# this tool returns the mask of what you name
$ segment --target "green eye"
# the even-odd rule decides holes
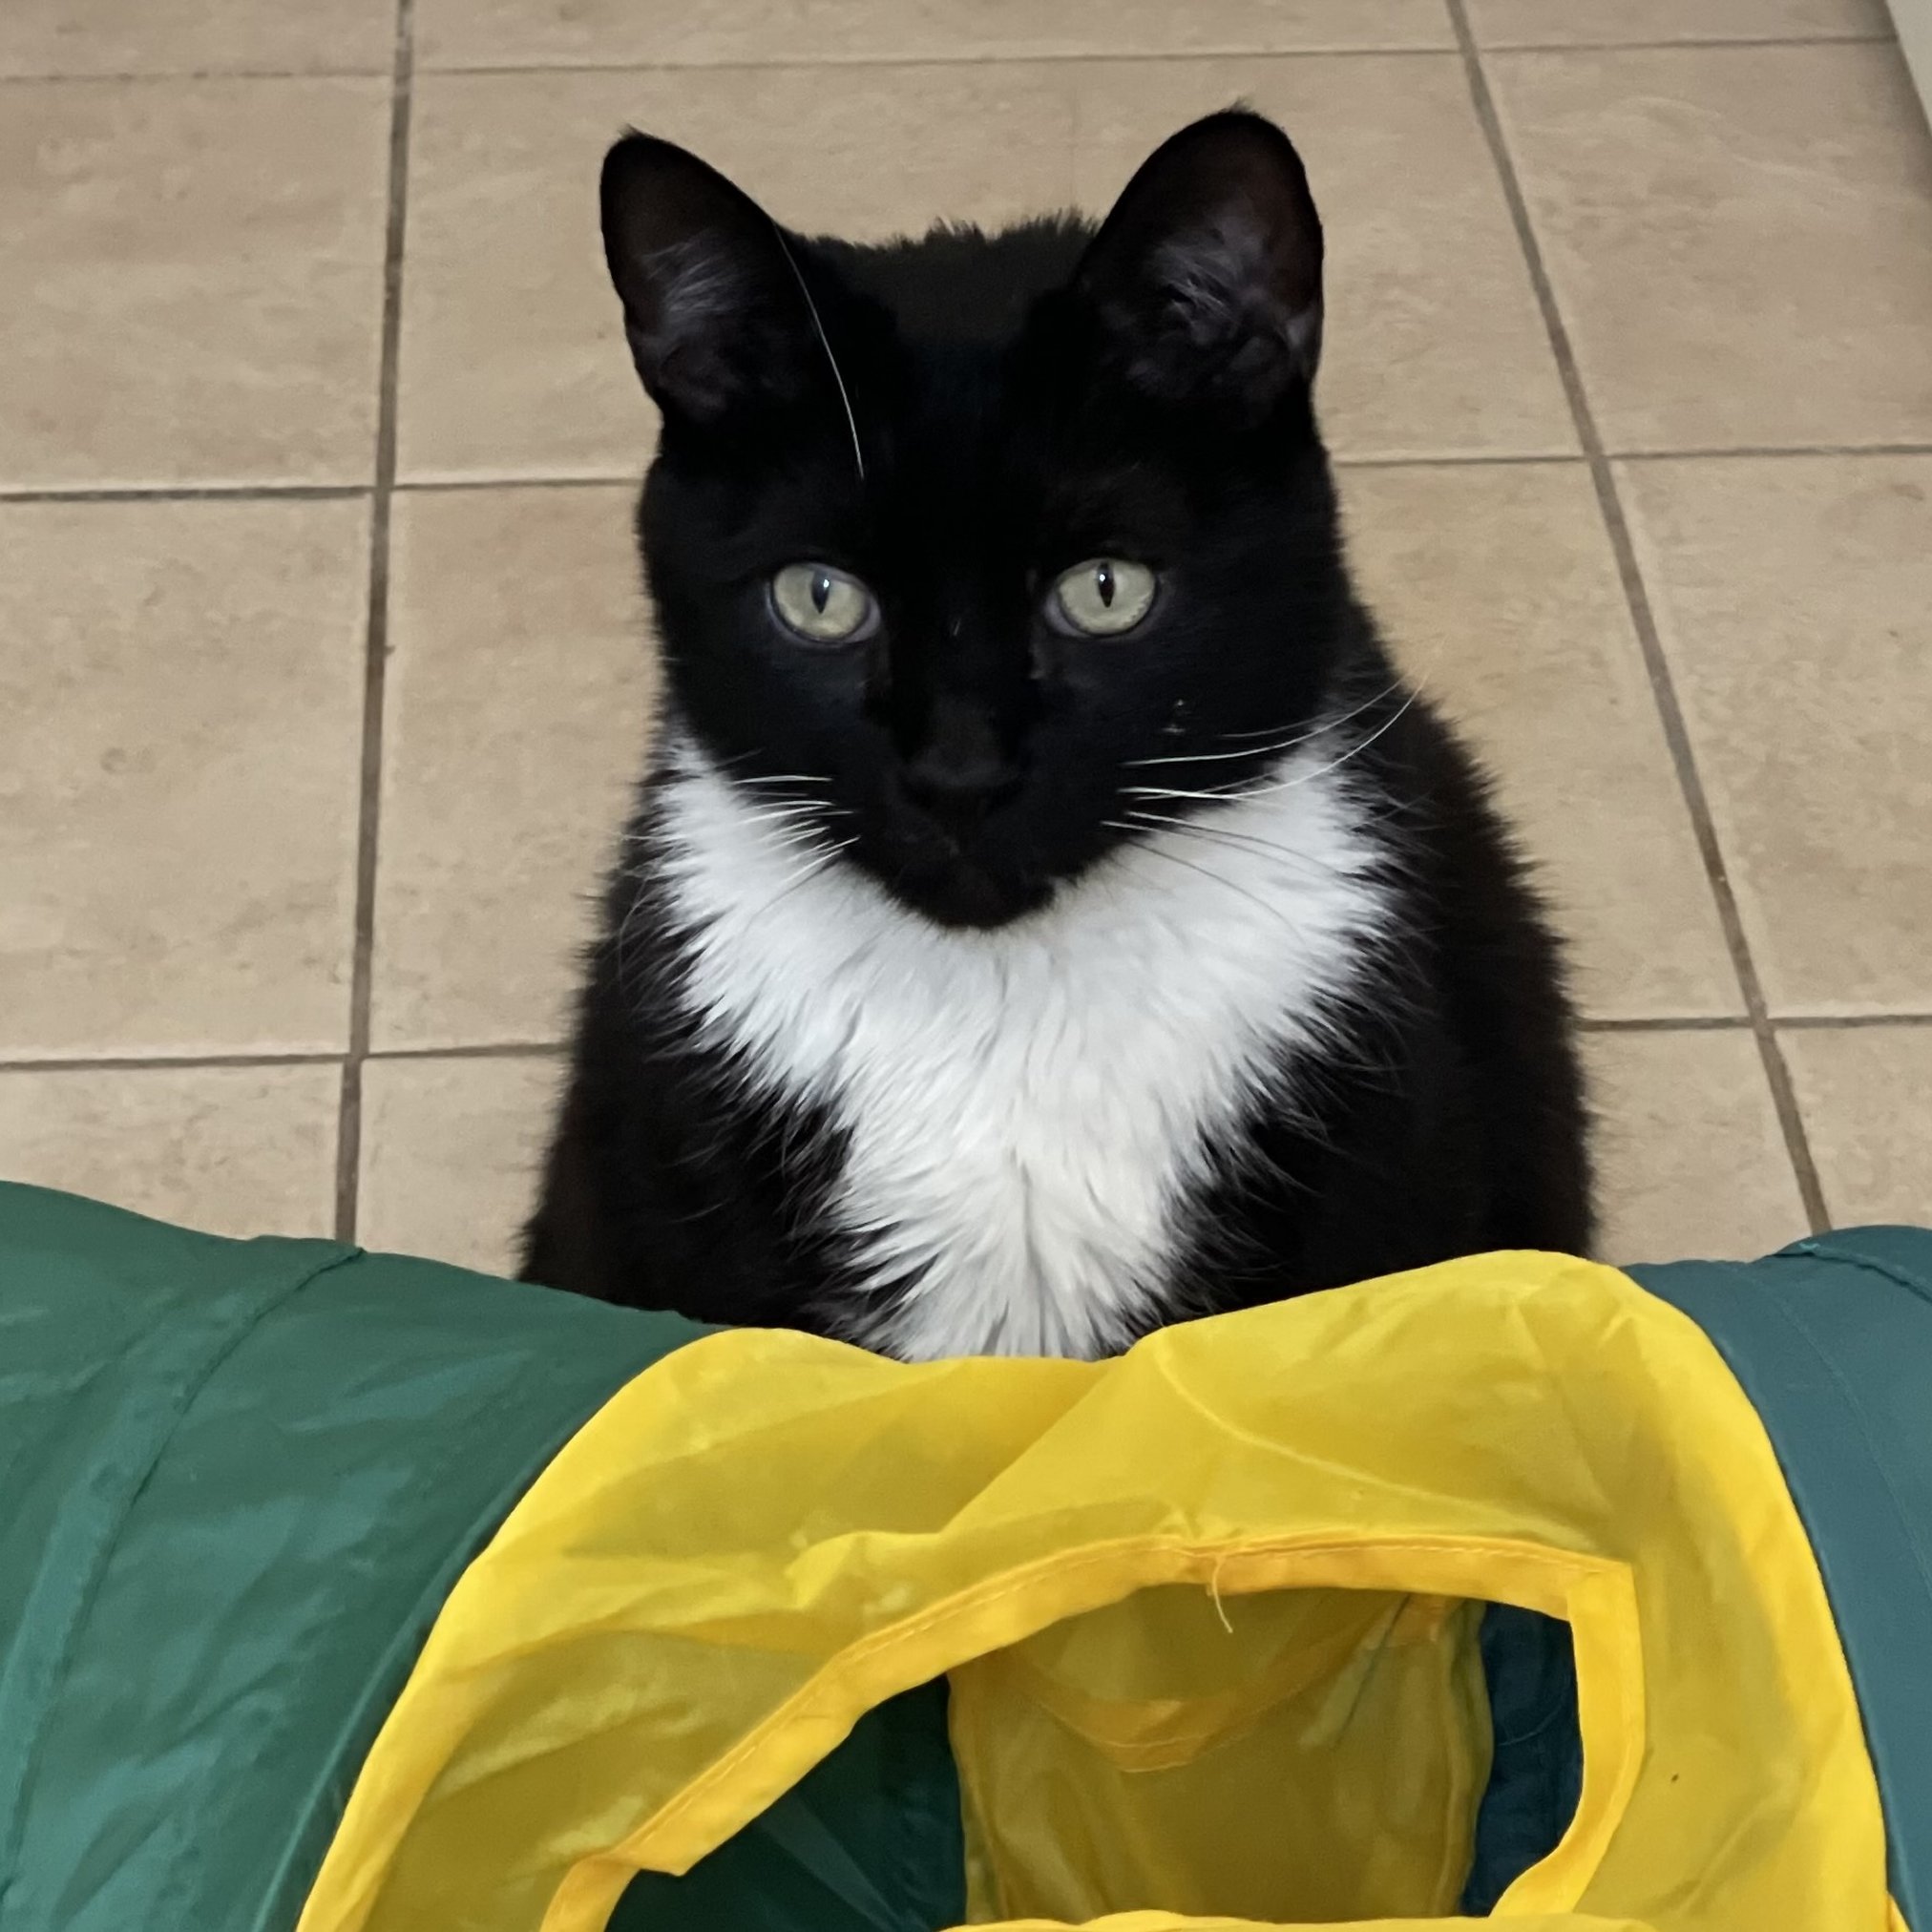
[[[799,563],[781,568],[770,579],[770,602],[781,622],[797,637],[815,643],[840,643],[870,634],[877,622],[877,605],[871,592],[858,580],[822,564]]]
[[[1089,636],[1118,636],[1134,628],[1144,618],[1154,599],[1158,582],[1152,571],[1139,563],[1116,558],[1098,558],[1085,561],[1063,573],[1053,586],[1049,615],[1058,618],[1062,627]]]

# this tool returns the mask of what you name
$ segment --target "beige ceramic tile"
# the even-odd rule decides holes
[[[1932,1010],[1932,457],[1726,458],[1623,466],[1620,484],[1749,934],[1774,1012],[1842,1014]]]
[[[37,1057],[338,1049],[346,1036],[368,531],[364,503],[351,500],[0,504],[0,1055]]]
[[[0,76],[284,72],[388,73],[391,61],[397,0],[326,0],[325,5],[262,4],[262,0],[9,0],[0,10]]]
[[[918,59],[1009,59],[1024,57],[1445,46],[1454,42],[1443,0],[830,0],[801,8],[792,0],[737,0],[700,7],[640,7],[631,0],[417,0],[417,55],[422,68],[505,65],[618,66],[628,64],[799,61],[851,62]]]
[[[1353,557],[1401,660],[1462,726],[1499,783],[1501,804],[1522,832],[1572,946],[1579,998],[1589,1015],[1620,1018],[1738,1013],[1739,994],[1587,473],[1580,464],[1342,471]]]
[[[630,531],[632,489],[610,487],[405,494],[397,500],[372,1018],[377,1049],[561,1040],[598,890],[644,758],[655,672]]]
[[[1319,396],[1327,433],[1338,452],[1359,455],[1568,453],[1577,444],[1505,202],[1457,57],[1425,56],[1096,64],[1078,69],[1079,201],[1102,212],[1148,151],[1186,121],[1241,99],[1280,120],[1302,149],[1324,220],[1327,243],[1327,322]]]
[[[1771,38],[1840,38],[1883,37],[1891,30],[1883,0],[1464,0],[1478,42],[1487,47],[1614,45],[1634,43]]]
[[[562,1069],[550,1058],[505,1058],[371,1060],[363,1068],[362,1165],[357,1240],[367,1248],[412,1253],[501,1274],[514,1271],[521,1227],[534,1206],[536,1176],[560,1082]]]
[[[1894,46],[1834,45],[1491,56],[1489,64],[1511,144],[1589,395],[1608,446],[1622,451],[1886,443],[1932,438],[1932,142]]]
[[[388,112],[386,82],[326,79],[56,81],[0,87],[0,234],[6,237],[8,300],[0,303],[0,487],[364,482],[371,472],[380,337]]]
[[[1602,1223],[1597,1250],[1615,1264],[1699,1257],[1755,1258],[1805,1234],[1807,1223],[1755,1041],[1747,1029],[1709,1032],[1613,1033],[1589,1036],[1586,1060],[1598,1125],[1596,1142]]]
[[[0,1176],[86,1195],[205,1231],[242,1236],[262,1233],[327,1236],[333,1229],[341,1074],[334,1062],[260,1067],[153,1067],[50,1071],[0,1070]]]
[[[858,68],[834,78],[810,68],[428,77],[417,87],[401,365],[400,460],[405,476],[624,475],[640,469],[655,433],[625,348],[598,234],[596,183],[602,151],[627,122],[692,146],[739,179],[787,223],[870,238],[924,226],[941,215],[998,222],[1071,198],[1071,106],[1064,68],[1039,66]]]
[[[1829,1209],[1838,1226],[1887,1222],[1932,1225],[1932,1025],[1902,1025],[1831,1029],[1789,1029],[1781,1036]]]

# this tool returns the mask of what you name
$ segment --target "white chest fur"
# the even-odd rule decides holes
[[[842,861],[812,872],[762,806],[693,752],[681,753],[663,821],[672,901],[693,931],[696,960],[685,996],[712,1040],[735,1050],[752,1082],[827,1106],[850,1138],[835,1207],[872,1287],[913,1286],[854,1309],[851,1338],[911,1359],[976,1353],[1094,1355],[1119,1344],[1155,1308],[1183,1234],[1183,1211],[1262,1095],[1292,1087],[1294,1059],[1322,1035],[1387,922],[1387,894],[1375,873],[1383,850],[1335,770],[1334,744],[1314,744],[1284,760],[1270,781],[1199,823],[1218,835],[1159,830],[1119,850],[1036,914],[991,933],[939,929]]]

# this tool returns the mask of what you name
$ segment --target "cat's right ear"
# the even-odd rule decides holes
[[[810,378],[811,326],[804,296],[778,228],[757,202],[699,158],[671,143],[634,132],[620,139],[605,157],[600,184],[602,237],[611,278],[623,305],[626,337],[645,388],[663,412],[701,423],[716,422],[739,407],[793,401]]]

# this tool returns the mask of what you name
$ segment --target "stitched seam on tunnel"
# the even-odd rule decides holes
[[[1844,1410],[1855,1424],[1876,1481],[1882,1492],[1922,1584],[1928,1604],[1932,1604],[1932,1565],[1870,1431],[1865,1413],[1852,1387],[1798,1312],[1786,1300],[1774,1274],[1763,1283],[1763,1304],[1773,1310],[1814,1354],[1840,1396]],[[1727,1274],[1742,1273],[1745,1264],[1719,1264]],[[1785,1471],[1786,1460],[1772,1438],[1781,1473]],[[1855,1265],[1866,1265],[1852,1258],[1828,1253],[1820,1258],[1854,1260]],[[1814,1561],[1823,1581],[1823,1566],[1814,1546]],[[1873,1271],[1891,1278],[1892,1270],[1876,1265]]]
[[[1838,1235],[1804,1238],[1791,1244],[1770,1259],[1781,1259],[1799,1255],[1849,1266],[1874,1273],[1908,1291],[1917,1298],[1932,1302],[1932,1285],[1917,1279],[1889,1262],[1837,1246]],[[1734,1268],[1744,1264],[1723,1264]],[[1840,1230],[1847,1234],[1855,1230]]]
[[[331,1253],[259,1301],[243,1322],[219,1330],[198,1370],[182,1377],[176,1399],[150,1438],[143,1465],[112,1509],[94,1546],[91,1572],[76,1594],[55,1648],[56,1659],[32,1722],[32,1737],[26,1754],[4,1845],[0,1843],[0,1904],[12,1885],[4,1875],[18,1871],[18,1855],[46,1735],[47,1721],[67,1684],[78,1640],[89,1622],[120,1536],[183,1422],[215,1375],[270,1314],[325,1275],[359,1258],[361,1250],[329,1243]]]
[[[426,1582],[408,1620],[395,1631],[368,1680],[382,1687],[373,1715],[367,1706],[346,1710],[304,1800],[304,1823],[333,1809],[334,1821],[321,1838],[320,1855],[292,1833],[276,1869],[276,1885],[266,1896],[279,1900],[290,1866],[299,1852],[310,1864],[297,1917],[298,1931],[322,1867],[346,1816],[347,1795],[340,1788],[346,1745],[366,1732],[365,1759],[406,1688],[455,1585],[488,1548],[507,1520],[562,1450],[609,1398],[607,1395],[563,1427],[530,1456],[526,1469],[507,1482],[479,1513],[458,1556],[449,1557]],[[659,1364],[653,1361],[637,1373],[646,1375]],[[685,1342],[666,1352],[676,1354]]]
[[[730,1778],[776,1736],[812,1715],[828,1680],[956,1620],[1031,1592],[1039,1582],[1141,1557],[1166,1556],[1186,1560],[1394,1553],[1503,1556],[1578,1577],[1626,1574],[1628,1566],[1618,1560],[1499,1538],[1426,1535],[1391,1538],[1280,1538],[1199,1542],[1169,1538],[1128,1538],[1072,1556],[1060,1552],[986,1585],[956,1593],[912,1617],[866,1636],[844,1648],[776,1711],[640,1825],[628,1838],[598,1857],[614,1856],[655,1836]],[[1246,1589],[1237,1583],[1229,1594],[1250,1594],[1292,1585],[1261,1583]],[[1124,1596],[1149,1586],[1137,1581]]]

